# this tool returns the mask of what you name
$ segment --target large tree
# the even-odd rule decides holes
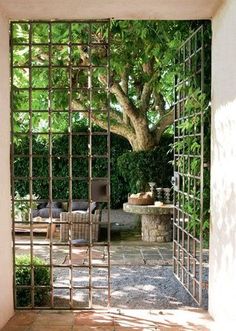
[[[175,55],[178,47],[188,34],[191,27],[189,22],[134,21],[113,21],[111,27],[111,90],[112,95],[111,112],[111,131],[124,137],[128,140],[135,151],[144,150],[149,150],[157,146],[163,133],[168,126],[173,123],[173,111],[172,107],[173,101],[174,79],[174,75],[176,71],[175,62]],[[101,127],[106,128],[106,117],[103,117],[99,114],[93,113],[93,120]],[[107,82],[101,74],[99,80],[103,83]],[[103,35],[98,33],[97,38]]]
[[[173,93],[174,75],[176,71],[175,62],[175,53],[180,44],[187,36],[191,27],[189,22],[145,21],[111,21],[111,78],[110,87],[111,97],[110,128],[112,132],[122,136],[128,140],[135,151],[149,150],[158,145],[162,134],[173,121]],[[83,88],[88,86],[88,69],[91,61],[95,64],[102,65],[107,54],[107,49],[106,45],[93,48],[91,52],[86,45],[88,41],[88,31],[86,23],[72,24],[70,34],[68,23],[52,23],[52,41],[55,45],[51,46],[51,61],[53,65],[76,66],[81,68],[72,69],[70,78],[67,69],[53,68],[51,74],[51,84],[56,87],[65,87],[65,91],[51,93],[51,107],[57,110],[58,114],[54,114],[52,122],[56,130],[66,130],[68,124],[66,115],[59,114],[59,110],[69,109],[67,88],[71,83],[73,91],[72,100],[72,106],[75,110],[88,108],[88,95]],[[42,23],[34,24],[32,30],[32,39],[37,45],[32,46],[31,62],[33,66],[39,66],[32,69],[32,87],[49,87],[48,68],[40,69],[41,65],[47,66],[49,62],[49,47],[38,44],[49,40],[49,25]],[[93,122],[103,128],[107,129],[107,115],[101,111],[107,77],[105,68],[98,68],[93,71],[92,77],[98,90],[92,100],[93,106],[92,116]],[[15,24],[13,34],[14,41],[24,44],[13,48],[13,63],[17,65],[27,65],[29,61],[29,47],[23,43],[28,42],[30,29],[28,23]],[[27,93],[19,91],[18,88],[28,86],[29,78],[29,70],[21,69],[14,69],[13,84],[13,104],[15,109],[27,109],[28,99]],[[49,104],[47,91],[32,91],[32,107],[36,110],[45,110]],[[92,29],[92,41],[101,45],[108,37],[107,24],[93,24]],[[47,129],[47,112],[33,115],[33,126]],[[15,125],[27,124],[28,118],[25,114],[15,114]],[[85,44],[81,46],[71,46],[71,56],[67,43],[72,42]],[[81,120],[83,114],[78,112],[73,118],[74,122]],[[55,46],[58,42],[65,45]]]

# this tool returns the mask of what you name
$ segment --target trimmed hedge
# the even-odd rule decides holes
[[[53,176],[60,177],[53,182],[53,199],[60,199],[69,200],[69,177],[68,140],[68,136],[66,135],[57,135],[53,136],[53,140],[52,155],[58,155],[52,162],[52,168]],[[112,208],[119,208],[127,198],[127,193],[128,189],[123,178],[119,173],[117,166],[117,158],[125,152],[131,149],[130,145],[127,140],[115,134],[111,134],[111,204]],[[84,177],[88,176],[88,162],[86,157],[88,150],[88,137],[84,135],[73,135],[72,154],[80,157],[72,157],[72,165],[73,177]],[[33,136],[33,154],[37,154],[41,157],[33,157],[33,176],[40,177],[48,177],[49,173],[48,152],[49,151],[48,140],[44,139],[39,139]],[[42,199],[48,200],[49,194],[49,181],[41,178],[33,180],[33,194]],[[73,199],[84,199],[88,198],[88,184],[86,180],[73,180]],[[23,157],[15,157],[14,164],[14,175],[29,177],[29,158]],[[93,177],[106,177],[107,173],[107,158],[93,158]],[[106,136],[93,136],[92,147],[93,145],[93,154],[100,155],[106,154],[107,150],[107,140]],[[14,144],[15,154],[24,154],[28,155],[29,151],[29,138],[26,136]],[[15,192],[18,192],[21,197],[26,196],[29,192],[29,181],[25,180],[15,180]],[[87,128],[85,124],[73,128],[75,132],[86,132]],[[94,127],[94,131],[100,131],[102,130]],[[68,177],[65,179],[59,179],[61,177]]]
[[[166,187],[170,187],[170,179],[173,171],[170,162],[172,159],[172,155],[168,153],[169,145],[172,141],[171,136],[164,136],[161,141],[160,146],[152,151],[132,152],[131,147],[127,140],[115,134],[111,134],[111,208],[117,208],[121,207],[123,202],[127,201],[127,197],[129,192],[133,193],[145,188],[148,189],[148,181],[155,181],[159,186]],[[68,136],[66,135],[55,135],[52,139],[52,154],[58,156],[53,158],[52,163],[52,175],[59,178],[53,181],[53,200],[61,199],[69,200],[69,181]],[[74,178],[84,177],[88,176],[88,162],[86,157],[88,150],[88,137],[85,135],[74,135],[72,143],[72,154],[77,156],[72,158],[72,169]],[[36,137],[33,137],[33,154],[37,154],[41,157],[33,157],[33,177],[49,177],[49,170],[48,155],[49,151],[48,140]],[[48,200],[49,194],[49,181],[45,179],[40,178],[33,180],[33,194],[41,199]],[[73,199],[84,199],[88,198],[88,185],[87,180],[74,179],[73,182]],[[15,157],[14,164],[14,175],[29,177],[29,157]],[[93,177],[106,177],[107,171],[107,158],[93,158]],[[107,151],[107,141],[106,136],[98,136],[94,135],[92,143],[93,149],[93,154],[100,155],[104,155]],[[14,145],[15,150],[15,154],[29,154],[29,138],[26,136]],[[15,180],[15,191],[22,197],[29,194],[29,181],[25,180]],[[84,125],[80,125],[72,129],[76,132],[86,132],[88,128]],[[94,130],[100,131],[102,130],[94,127]]]

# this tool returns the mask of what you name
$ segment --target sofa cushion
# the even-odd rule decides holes
[[[77,213],[80,214],[87,214],[88,213],[87,210],[75,210],[70,213],[75,214]]]
[[[72,209],[70,210],[75,211],[84,211],[89,212],[89,205],[88,201],[84,200],[80,200],[76,201],[72,201]],[[92,202],[90,205],[91,209],[92,214],[96,208],[97,205],[96,202]]]
[[[44,208],[39,210],[39,215],[37,215],[43,218],[47,218],[50,217],[50,208]],[[52,208],[52,218],[60,218],[60,213],[64,211],[63,210],[62,208]]]
[[[48,203],[46,202],[42,202],[44,203],[39,203],[37,206],[37,208],[38,210],[44,208],[46,208]]]
[[[32,217],[34,218],[39,216],[39,214],[40,210],[38,209],[33,209],[32,212]]]
[[[62,202],[57,202],[55,201],[51,203],[51,207],[54,209],[58,208],[62,208]],[[46,208],[50,208],[50,203],[47,203]]]
[[[70,206],[72,206],[71,210],[73,211],[78,210],[82,210],[86,211],[88,208],[88,201],[84,200],[79,200],[81,201],[72,201],[72,205]]]

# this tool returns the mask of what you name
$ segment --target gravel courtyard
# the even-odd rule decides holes
[[[121,210],[116,210],[111,212],[111,218],[113,238],[110,255],[111,255],[111,306],[122,309],[174,309],[185,306],[193,307],[197,306],[194,301],[175,277],[173,273],[172,262],[172,243],[165,243],[163,244],[142,242],[137,232],[137,219]],[[58,246],[53,252],[53,263],[58,264],[62,264],[63,267],[57,268],[53,268],[55,307],[69,307],[69,301],[70,293],[68,288],[70,287],[70,270],[68,267],[68,248]],[[102,261],[103,250],[100,246],[94,253],[97,267],[92,269],[92,287],[98,287],[107,286],[107,279],[108,275],[107,270],[98,265],[108,261]],[[89,286],[89,268],[78,267],[74,267],[73,272],[73,286],[84,287]],[[89,297],[88,290],[84,289],[74,289],[73,294],[74,306],[79,308],[88,306]],[[95,307],[106,307],[107,303],[107,295],[106,290],[96,289],[93,292],[93,303]],[[47,246],[38,245],[34,247],[34,255],[43,258],[46,263],[50,263],[50,252]],[[86,266],[87,262],[86,250],[76,248],[73,252],[73,258],[72,263],[81,265],[84,260]],[[28,242],[29,236],[18,236],[17,255],[21,255],[26,253],[24,243]],[[45,243],[48,241],[43,237],[38,237],[36,241]],[[208,267],[206,262],[204,277],[207,280]],[[207,290],[204,296],[205,300],[204,305],[207,306]],[[58,288],[56,287],[64,287],[64,289]]]

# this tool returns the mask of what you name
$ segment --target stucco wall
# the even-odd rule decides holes
[[[12,274],[12,260],[11,237],[11,226],[10,203],[10,174],[9,159],[10,151],[9,153],[10,126],[9,113],[10,115],[9,98],[10,93],[9,86],[9,53],[8,20],[0,13],[0,30],[1,34],[0,43],[0,175],[0,252],[0,329],[6,322],[10,318],[13,313]]]
[[[236,330],[236,218],[236,0],[227,0],[223,6],[215,16],[213,20],[212,67],[212,167],[211,174],[212,178],[211,187],[211,213],[212,217],[211,226],[210,257],[209,301],[209,311],[215,320],[224,324],[223,330]],[[230,323],[234,325],[225,327]]]
[[[103,18],[128,19],[172,19],[209,19],[215,11],[219,4],[222,0],[137,0],[132,0],[130,1],[124,0],[53,0],[0,0],[0,4],[4,11],[8,13],[10,19],[99,19]]]

